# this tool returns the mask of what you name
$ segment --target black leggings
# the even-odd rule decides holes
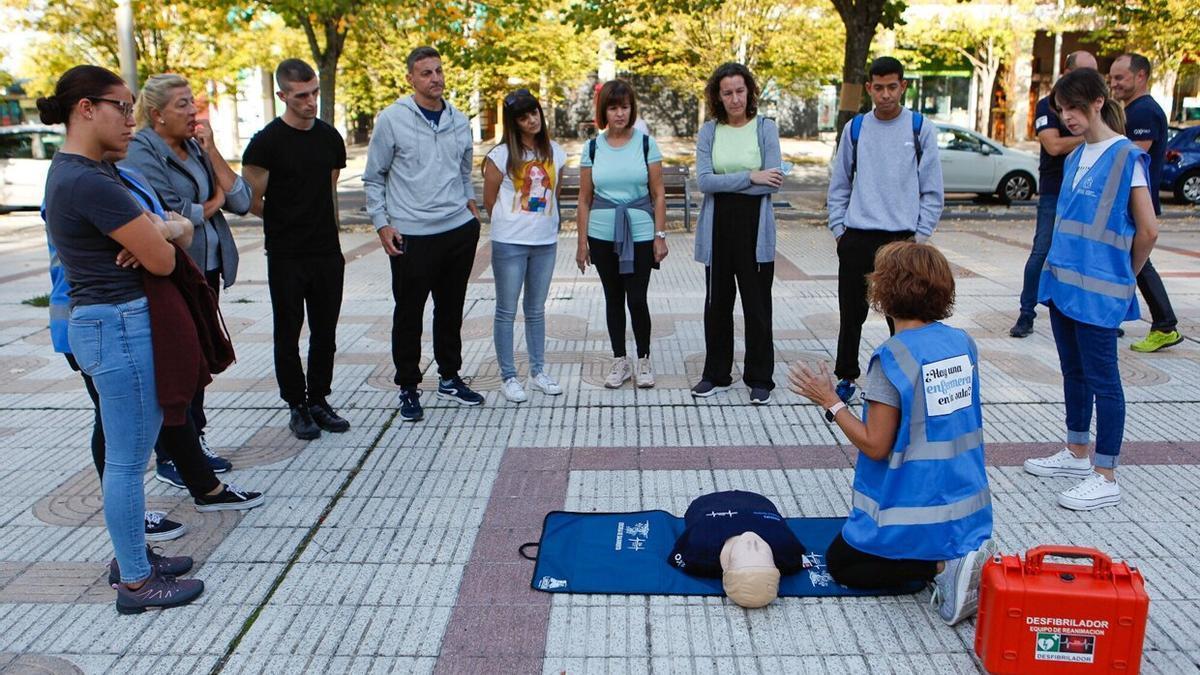
[[[651,320],[647,299],[648,286],[653,262],[653,241],[634,242],[634,273],[625,275],[619,274],[619,259],[612,242],[589,237],[588,241],[591,260],[599,275],[605,296],[607,325],[614,357],[626,357],[625,330],[625,308],[627,303],[632,324],[638,358],[649,357],[650,348]]]
[[[175,465],[190,494],[194,497],[205,496],[221,484],[210,467],[199,443],[197,432],[189,412],[185,417],[185,424],[177,426],[161,426],[155,448],[164,448]],[[91,442],[92,458],[97,471],[102,480],[105,464],[106,444],[99,404],[99,395],[90,376],[80,370],[72,354],[64,354],[71,368],[79,371],[94,407],[94,421]]]
[[[861,551],[848,544],[840,532],[830,545],[826,555],[826,564],[829,572],[836,582],[851,588],[870,589],[888,589],[901,587],[914,581],[931,582],[937,573],[937,562],[925,560],[893,559],[881,557]]]

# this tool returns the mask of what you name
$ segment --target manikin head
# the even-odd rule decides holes
[[[780,572],[774,561],[773,553],[768,543],[755,533],[746,532],[727,539],[720,554],[720,560],[723,572],[722,581],[725,593],[734,602],[743,608],[757,608],[765,606],[774,600],[778,595]]]

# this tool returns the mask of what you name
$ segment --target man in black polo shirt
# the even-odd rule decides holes
[[[290,408],[289,428],[298,439],[318,438],[321,430],[344,433],[351,426],[326,402],[331,389],[338,320],[342,301],[345,263],[340,247],[334,192],[340,170],[346,166],[345,141],[335,129],[317,118],[319,78],[309,64],[295,58],[283,61],[276,70],[279,97],[286,105],[285,111],[252,138],[243,156],[243,176],[253,189],[251,211],[264,219],[268,280],[274,319],[274,364],[281,395]],[[307,308],[310,332],[307,382],[297,347]]]
[[[1118,57],[1110,67],[1109,78],[1113,95],[1125,105],[1126,136],[1150,155],[1149,186],[1156,215],[1161,215],[1159,192],[1167,143],[1167,119],[1165,113],[1149,93],[1150,61],[1140,54],[1129,53]],[[1177,319],[1160,276],[1148,259],[1137,277],[1137,283],[1150,311],[1152,322],[1150,331],[1146,338],[1131,345],[1131,349],[1140,352],[1154,352],[1182,342],[1183,338],[1177,328]]]
[[[1032,333],[1036,310],[1039,280],[1052,237],[1058,197],[1063,177],[1065,156],[1085,141],[1082,136],[1072,136],[1060,119],[1049,95],[1036,102],[1035,128],[1040,146],[1039,179],[1038,183],[1039,191],[1036,226],[1032,248],[1024,270],[1023,288],[1020,297],[1020,316],[1010,331],[1011,337],[1024,338]],[[1066,57],[1064,74],[1078,68],[1097,68],[1097,63],[1093,55],[1085,51],[1076,51]]]

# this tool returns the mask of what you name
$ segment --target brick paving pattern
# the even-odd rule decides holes
[[[400,423],[390,355],[390,285],[386,260],[371,233],[342,233],[348,264],[332,401],[354,425],[350,432],[301,443],[290,436],[272,372],[271,320],[260,229],[240,226],[236,233],[243,255],[239,283],[221,297],[239,359],[208,391],[209,440],[236,467],[227,480],[268,494],[267,505],[246,513],[198,514],[185,493],[146,477],[147,504],[189,525],[189,533],[161,548],[195,557],[207,592],[195,606],[118,618],[103,579],[111,551],[88,447],[92,412],[80,380],[50,348],[44,310],[20,303],[49,289],[40,232],[32,228],[0,236],[0,478],[0,672],[517,672],[975,673],[972,621],[947,629],[928,607],[929,592],[900,597],[783,599],[763,610],[745,611],[719,598],[549,595],[529,589],[533,565],[516,554],[519,544],[537,539],[544,514],[553,509],[620,511],[660,508],[680,514],[695,495],[737,487],[765,493],[789,516],[844,516],[855,452],[839,431],[782,386],[789,362],[831,360],[837,337],[836,261],[827,231],[809,222],[789,220],[780,232],[775,299],[776,392],[771,406],[751,407],[745,387],[698,403],[687,393],[703,365],[703,273],[682,230],[670,237],[671,255],[651,282],[656,389],[603,389],[610,353],[596,273],[579,274],[571,258],[574,234],[564,233],[547,307],[547,364],[566,392],[513,405],[501,397],[490,332],[495,295],[486,238],[479,250],[464,314],[464,372],[488,399],[481,408],[463,409],[436,399],[427,314],[425,421]],[[1120,360],[1129,404],[1120,506],[1094,513],[1069,513],[1053,503],[1062,482],[1037,480],[1019,470],[1024,457],[1052,451],[1062,438],[1062,392],[1053,342],[1043,311],[1034,335],[1022,342],[1008,338],[1032,226],[1028,221],[947,221],[933,240],[955,265],[959,300],[951,324],[968,329],[978,341],[997,539],[1007,553],[1047,542],[1096,546],[1143,569],[1152,601],[1142,672],[1200,672],[1200,580],[1195,513],[1200,486],[1200,349],[1199,218],[1177,218],[1165,224],[1156,257],[1189,340],[1160,354],[1137,355],[1126,347],[1149,330],[1146,322],[1127,324]],[[863,358],[888,335],[883,318],[871,316],[864,330]],[[527,367],[517,318],[518,368]]]

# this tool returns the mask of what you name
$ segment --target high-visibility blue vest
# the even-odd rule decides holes
[[[47,230],[47,242],[50,260],[49,269],[52,285],[49,301],[50,329],[53,347],[57,353],[72,353],[68,341],[68,325],[70,312],[69,285],[56,249]],[[149,186],[149,181],[135,169],[117,166],[118,172],[123,182],[144,209],[151,211],[161,217],[165,217],[165,210],[159,197],[153,188]],[[41,214],[45,221],[45,207],[43,203]]]
[[[1141,313],[1136,297],[1136,276],[1132,270],[1131,249],[1136,228],[1129,206],[1133,171],[1139,162],[1148,168],[1149,156],[1128,139],[1120,139],[1103,153],[1090,170],[1075,186],[1071,187],[1084,147],[1080,146],[1067,157],[1064,166],[1064,184],[1058,198],[1056,219],[1051,245],[1041,274],[1038,299],[1043,304],[1051,303],[1066,316],[1083,323],[1110,328],[1117,328],[1121,322],[1138,319]]]
[[[936,322],[921,328],[901,331],[879,347],[872,357],[872,367],[878,367],[901,395],[901,417],[894,444],[888,457],[875,461],[860,452],[856,465],[851,509],[842,536],[853,547],[867,553],[893,559],[951,560],[978,548],[992,533],[992,509],[985,466],[978,370],[978,353],[974,342],[964,331]]]

